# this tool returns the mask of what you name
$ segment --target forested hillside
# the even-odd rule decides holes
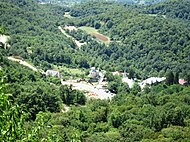
[[[183,0],[179,1],[173,0],[169,0],[171,1],[168,1],[161,3],[151,6],[146,9],[146,12],[150,14],[155,14],[166,15],[167,18],[178,18],[186,20],[188,20],[189,22],[190,18],[190,11],[189,9],[190,5],[190,1],[188,0]]]
[[[173,0],[153,5],[129,5],[121,3],[99,1],[86,3],[69,7],[60,6],[52,4],[42,4],[33,0],[0,0],[0,37],[2,41],[2,35],[8,36],[7,49],[0,41],[0,141],[29,141],[33,142],[42,141],[53,142],[57,141],[72,142],[133,142],[137,141],[146,142],[158,142],[162,141],[171,142],[175,141],[184,142],[190,141],[190,66],[190,59],[189,4],[189,0]],[[63,85],[62,82],[68,79],[75,83],[79,83],[83,81],[85,85],[90,84],[92,88],[98,89],[99,82],[93,83],[88,81],[84,82],[88,77],[90,67],[95,67],[101,70],[105,70],[105,78],[101,79],[107,83],[106,92],[111,91],[112,98],[103,100],[91,98],[86,95],[86,91],[75,90],[73,85]],[[143,89],[139,84],[142,80],[154,76],[166,77],[164,82],[159,83],[157,82],[153,85],[146,85]],[[61,72],[62,77],[58,77],[44,74],[48,70],[57,70]],[[130,89],[129,84],[122,82],[122,76],[126,75],[130,79],[134,79],[134,84]],[[77,46],[76,41],[84,43],[81,47]],[[143,1],[147,4],[157,2],[158,1]],[[27,66],[23,62],[33,66],[35,70]],[[183,85],[179,84],[179,79],[183,79]],[[112,71],[118,71],[118,75],[114,75]],[[135,3],[142,3],[136,0]]]
[[[69,66],[77,65],[75,64],[80,64],[81,68],[82,67],[87,65],[82,63],[87,61],[83,55],[83,57],[77,52],[75,52],[75,44],[71,40],[67,38],[59,31],[58,26],[64,23],[63,17],[64,11],[67,9],[65,8],[49,5],[46,6],[40,5],[32,1],[23,0],[21,1],[15,1],[1,1],[1,16],[0,23],[5,26],[7,30],[7,34],[11,36],[9,43],[12,48],[8,49],[10,51],[4,53],[8,55],[13,55],[20,56],[31,61],[37,66],[46,67],[52,66],[48,63],[64,63]]]
[[[133,68],[138,71],[142,73],[149,74],[154,74],[163,73],[170,69],[177,71],[184,72],[184,73],[189,70],[189,57],[188,59],[189,51],[190,40],[189,27],[189,23],[182,20],[167,18],[162,15],[144,14],[140,9],[133,6],[123,6],[115,4],[106,3],[102,4],[98,3],[89,3],[85,5],[77,6],[71,10],[71,15],[80,17],[80,20],[74,25],[79,26],[89,26],[94,27],[98,23],[100,24],[99,31],[110,37],[112,41],[109,46],[99,45],[101,46],[91,44],[90,46],[85,46],[83,49],[87,54],[92,52],[96,59],[102,57],[102,63],[99,65],[111,70],[117,69],[123,70]],[[174,5],[173,9],[176,7]]]

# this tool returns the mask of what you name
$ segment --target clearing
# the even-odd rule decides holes
[[[65,74],[71,77],[71,78],[76,77],[81,78],[79,77],[85,75],[85,71],[81,69],[75,68],[70,68],[63,65],[64,66],[54,66],[54,69],[59,70]]]
[[[61,80],[62,85],[72,85],[73,89],[84,91],[89,92],[85,94],[87,95],[86,96],[90,98],[94,98],[103,100],[104,99],[110,99],[116,95],[114,94],[109,92],[104,89],[98,88],[89,84],[85,83],[78,83],[74,80],[69,80],[65,81]]]
[[[110,43],[110,38],[104,35],[99,33],[97,29],[90,27],[86,26],[82,26],[78,28],[88,33],[89,34],[94,36],[101,41],[105,43]]]

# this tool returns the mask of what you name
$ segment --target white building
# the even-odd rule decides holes
[[[91,67],[91,69],[88,76],[94,81],[99,81],[100,84],[103,80],[104,78],[105,71],[101,71],[100,73],[99,68],[97,71],[95,67]]]
[[[124,82],[128,84],[130,89],[131,87],[132,89],[133,84],[134,86],[135,81],[132,79],[127,78],[129,77],[124,77],[123,79],[122,77],[122,82]]]
[[[142,81],[142,82],[139,83],[139,84],[142,90],[146,85],[151,85],[157,82],[161,82],[165,80],[167,78],[163,77],[162,78],[156,77],[151,77],[147,79]]]

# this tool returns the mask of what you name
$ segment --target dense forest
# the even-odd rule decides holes
[[[150,5],[133,5],[132,3],[138,4],[142,1],[131,1],[131,4],[99,1],[89,2],[69,7],[68,6],[49,4],[40,4],[32,0],[0,0],[0,34],[10,36],[7,44],[11,45],[7,48],[0,47],[0,141],[30,141],[34,142],[38,141],[95,142],[118,142],[116,141],[133,142],[137,141],[146,142],[171,142],[175,141],[184,142],[190,141],[190,75],[189,71],[190,67],[190,56],[189,7],[190,3],[189,0],[171,0]],[[45,71],[49,69],[62,68],[62,76],[70,78],[71,74],[63,70],[67,68],[77,68],[87,72],[81,76],[86,77],[89,69],[92,66],[106,70],[106,79],[109,83],[107,89],[116,94],[112,99],[103,100],[97,99],[90,99],[85,96],[85,92],[73,89],[73,86],[62,85],[60,79],[55,77],[45,76],[41,71],[34,71],[16,62],[11,61],[6,57],[10,56],[17,57],[28,62],[41,70]],[[110,73],[114,71],[127,72],[129,78],[135,78],[139,81],[151,76],[155,76],[166,77],[166,81],[161,83],[157,83],[151,86],[147,86],[142,90],[136,82],[131,89],[126,83],[121,82],[121,76],[114,76]],[[95,37],[80,29],[83,26],[93,28],[110,38],[110,42],[106,43],[102,42]],[[64,25],[73,26],[80,30],[74,31],[65,31],[75,39],[87,43],[79,48],[73,40],[65,35],[57,28]],[[180,77],[186,80],[186,85],[180,85],[178,81]],[[143,1],[147,4],[151,4],[158,1],[154,0],[152,1]],[[64,17],[66,11],[72,18]]]
[[[146,9],[147,13],[152,14],[157,14],[166,15],[167,18],[178,18],[186,20],[190,20],[190,11],[189,9],[190,5],[190,1],[186,0],[184,0],[178,1],[174,0],[172,1],[168,1],[155,5],[152,6]]]

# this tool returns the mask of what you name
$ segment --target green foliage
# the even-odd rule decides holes
[[[2,73],[2,71],[0,71],[0,141],[12,141],[21,140],[22,137],[24,133],[23,126],[25,120],[25,116],[23,111],[22,110],[18,105],[13,103],[12,97],[10,94],[6,94],[7,85],[5,82],[5,78]]]
[[[154,86],[150,89],[148,94],[141,92],[141,96],[128,95],[122,95],[119,100],[114,98],[111,102],[107,101],[97,100],[92,100],[86,103],[86,107],[73,107],[67,112],[63,114],[58,113],[53,115],[49,122],[54,126],[63,126],[69,133],[72,128],[74,133],[78,135],[78,139],[82,141],[147,141],[159,141],[164,140],[179,141],[183,139],[189,141],[189,127],[188,123],[190,110],[189,107],[190,104],[188,100],[189,96],[187,93],[190,88],[177,85],[173,85],[166,87],[163,85],[157,85],[159,86]],[[75,138],[67,133],[66,133],[68,139]],[[173,90],[172,93],[169,91]]]
[[[188,0],[168,0],[168,1],[161,3],[148,7],[148,9],[146,9],[146,12],[150,14],[155,14],[166,15],[167,18],[178,18],[186,20],[188,20],[189,22],[190,18],[190,11],[189,13],[190,1]]]
[[[110,71],[119,70],[126,70],[126,72],[130,73],[132,68],[135,73],[135,77],[139,78],[145,78],[148,76],[154,76],[161,72],[165,73],[169,69],[182,72],[189,70],[188,64],[189,40],[189,34],[188,30],[189,24],[183,20],[173,19],[167,19],[160,15],[154,16],[144,13],[143,10],[149,7],[137,7],[126,5],[124,6],[111,3],[101,3],[95,2],[76,6],[72,8],[71,13],[76,13],[80,20],[76,20],[75,25],[78,26],[91,26],[91,23],[98,22],[102,24],[99,30],[102,33],[109,36],[112,41],[108,46],[103,45],[96,42],[91,42],[86,46],[82,47],[83,52],[88,56],[89,63],[94,66],[94,61],[98,62],[97,66],[101,66],[102,68]],[[185,6],[185,3],[179,1],[180,5]],[[178,9],[176,4],[175,8]]]
[[[1,26],[0,29],[0,33],[1,35],[5,34],[7,30],[5,26]]]
[[[177,84],[180,75],[177,71],[184,74],[185,78],[189,84],[189,61],[188,57],[189,45],[189,25],[184,19],[189,20],[184,16],[175,15],[180,19],[167,18],[162,16],[163,9],[166,10],[169,8],[163,8],[160,13],[162,15],[150,15],[144,11],[148,8],[134,6],[115,4],[107,2],[97,2],[84,4],[71,8],[71,15],[76,16],[75,21],[63,17],[64,11],[68,11],[68,8],[61,7],[50,5],[39,5],[33,1],[23,0],[2,0],[0,3],[0,23],[4,24],[11,37],[10,44],[12,48],[6,49],[1,49],[0,66],[4,71],[3,76],[5,75],[9,86],[6,86],[2,78],[0,85],[0,141],[94,141],[100,142],[111,141],[115,142],[120,141],[190,141],[190,87]],[[121,77],[107,73],[106,77],[109,82],[108,89],[117,94],[112,100],[87,100],[82,92],[72,89],[72,86],[60,86],[60,80],[53,78],[47,78],[42,75],[16,63],[11,62],[1,56],[18,55],[27,59],[40,68],[47,69],[53,67],[53,63],[60,67],[63,64],[69,67],[89,68],[91,66],[99,67],[108,71],[125,71],[129,74],[129,78],[145,78],[146,76],[162,74],[163,75],[169,70],[176,71],[167,73],[166,84],[160,84],[141,90],[140,86],[136,83],[131,90],[126,83],[122,83]],[[99,43],[81,31],[77,33],[73,31],[69,33],[77,39],[87,43],[80,50],[76,49],[73,41],[67,38],[58,30],[58,26],[69,24],[77,26],[87,26],[96,27],[100,32],[110,36],[113,41],[108,45]],[[63,111],[63,103],[71,106],[67,112]],[[23,108],[29,115],[28,117],[22,112]],[[183,0],[182,5],[187,4]]]
[[[172,85],[174,82],[174,75],[172,71],[169,71],[166,76],[166,84],[168,85]]]
[[[85,105],[86,101],[86,98],[82,92],[75,90],[72,89],[72,86],[69,86],[69,87],[65,85],[63,86],[61,86],[60,89],[60,93],[63,103],[68,104],[66,105],[70,105],[73,104],[71,105],[78,104]]]

